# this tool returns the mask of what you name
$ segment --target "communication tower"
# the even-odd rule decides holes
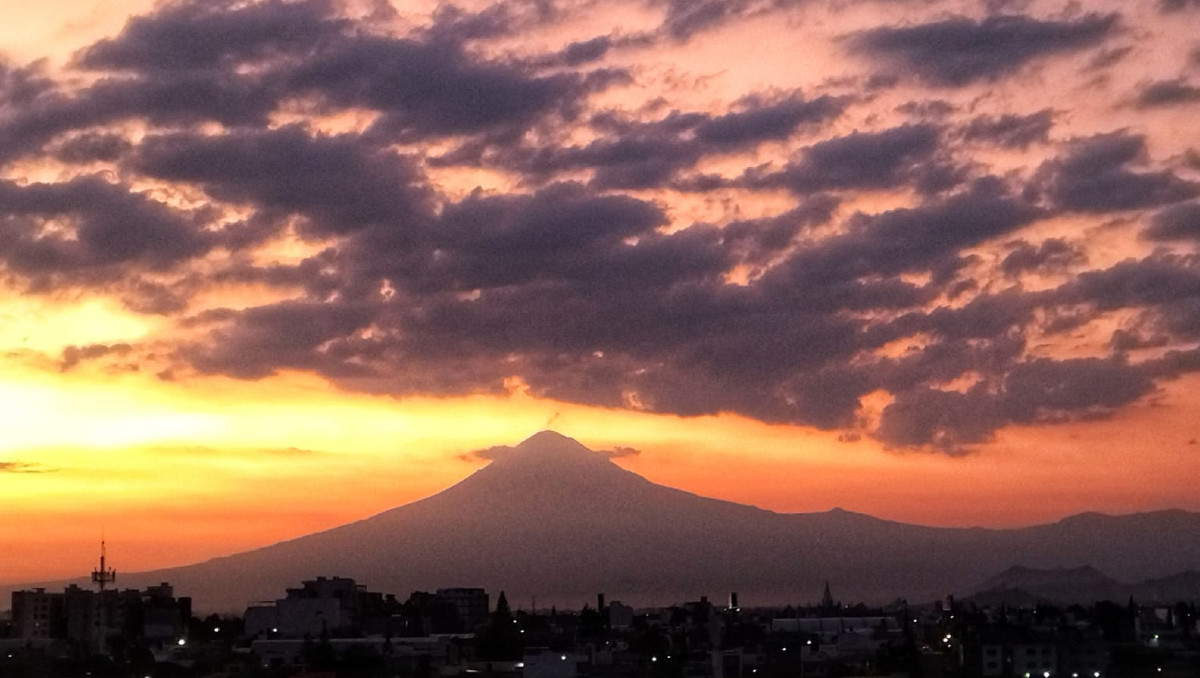
[[[116,573],[115,569],[106,567],[106,548],[105,541],[102,539],[99,567],[92,572],[91,577],[91,581],[97,586],[100,593],[103,594],[108,584],[115,582],[116,577]]]

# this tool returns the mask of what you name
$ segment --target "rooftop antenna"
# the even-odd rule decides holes
[[[91,580],[98,588],[101,594],[105,591],[107,585],[115,582],[116,577],[116,573],[115,569],[106,567],[106,544],[102,538],[99,567],[92,572],[91,576]]]

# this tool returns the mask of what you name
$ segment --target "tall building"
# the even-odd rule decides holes
[[[472,632],[488,622],[490,610],[489,597],[484,588],[443,588],[436,591],[436,595],[444,601],[453,605],[457,612],[461,626],[460,630],[464,632]]]
[[[122,637],[132,642],[167,643],[182,637],[191,614],[191,598],[176,598],[170,585],[165,583],[142,592],[133,589],[122,591],[108,587],[115,581],[116,572],[108,567],[102,542],[100,565],[91,575],[98,590],[94,591],[71,585],[59,593],[38,589],[12,592],[12,605],[15,636],[23,639],[65,641],[75,645],[79,651],[104,653],[113,637]]]
[[[65,634],[63,610],[63,595],[48,592],[44,588],[22,591],[13,591],[12,596],[12,611],[15,637],[25,639],[48,639],[61,637]]]
[[[128,640],[152,643],[169,643],[183,637],[191,612],[191,599],[186,597],[175,598],[169,585],[163,584],[141,592],[132,589],[123,591],[109,589],[103,592],[92,591],[73,585],[60,592],[51,592],[41,589],[12,592],[12,605],[15,636],[20,638],[69,641],[92,652],[103,652],[110,637],[121,636]]]
[[[383,605],[382,593],[371,592],[351,578],[322,576],[315,579],[303,581],[301,587],[286,589],[286,597],[270,602],[252,605],[245,612],[246,635],[251,636],[270,633],[286,637],[316,636],[349,629]]]

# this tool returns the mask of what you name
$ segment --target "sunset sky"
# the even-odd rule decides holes
[[[553,428],[595,449],[624,449],[619,464],[662,484],[784,512],[843,508],[926,525],[1024,526],[1086,511],[1200,510],[1200,1],[1194,0],[506,0],[495,2],[284,1],[0,0],[0,584],[77,575],[91,568],[102,533],[119,571],[189,563],[338,525],[439,491],[486,463],[472,452]]]

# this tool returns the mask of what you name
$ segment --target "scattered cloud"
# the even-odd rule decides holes
[[[1070,270],[1071,266],[1086,262],[1086,253],[1080,248],[1061,238],[1050,238],[1036,246],[1024,241],[1015,243],[1012,249],[1001,262],[1001,268],[1006,274],[1013,276],[1030,271],[1053,271],[1064,272]]]
[[[1048,109],[1027,115],[1018,115],[1012,114],[996,117],[986,115],[973,118],[962,130],[963,137],[969,141],[988,141],[1001,147],[1024,149],[1035,143],[1046,143],[1053,124],[1054,111]]]
[[[82,362],[96,359],[111,355],[122,357],[127,355],[134,349],[131,345],[124,343],[112,344],[114,345],[94,344],[82,346],[69,346],[63,349],[61,360],[61,371],[68,371],[73,369]]]
[[[1075,51],[1100,44],[1119,29],[1119,15],[1091,13],[1072,20],[1041,20],[1022,15],[993,15],[979,21],[963,17],[955,17],[929,23],[869,29],[847,36],[847,44],[853,54],[883,60],[899,73],[914,75],[926,84],[937,87],[963,87],[978,81],[990,81],[1013,75],[1026,65],[1052,54]]]
[[[512,452],[514,448],[510,446],[492,446],[492,447],[475,450],[470,452],[458,455],[456,458],[462,461],[472,462],[483,461],[492,461],[507,454]]]
[[[599,452],[611,459],[625,458],[628,457],[637,456],[641,454],[641,450],[630,447],[617,447],[610,450],[603,450]]]
[[[1178,12],[1183,10],[1200,8],[1200,0],[1159,0],[1158,5],[1161,11],[1169,13],[1172,12]]]
[[[0,474],[39,474],[56,472],[57,469],[47,467],[37,464],[15,461],[0,461]]]
[[[1076,140],[1071,143],[1066,154],[1043,164],[1038,173],[1041,184],[1046,186],[1047,196],[1053,204],[1063,209],[1082,212],[1104,212],[1139,209],[1176,203],[1200,194],[1200,184],[1188,180],[1169,170],[1139,171],[1135,167],[1147,161],[1146,141],[1143,136],[1121,131]]]
[[[1148,108],[1189,104],[1200,102],[1200,87],[1190,84],[1184,77],[1170,80],[1162,80],[1146,83],[1139,89],[1136,98],[1136,105],[1141,108]]]

